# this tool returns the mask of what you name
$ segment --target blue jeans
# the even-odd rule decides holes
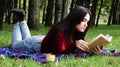
[[[18,21],[15,25],[14,23],[14,27],[12,39],[12,43],[11,47],[14,49],[22,50],[26,50],[32,53],[39,52],[40,52],[40,48],[41,44],[40,44],[42,40],[44,37],[45,36],[40,35],[42,36],[31,36],[29,29],[26,22],[24,21],[20,23]]]

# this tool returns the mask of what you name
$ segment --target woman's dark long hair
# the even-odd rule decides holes
[[[86,8],[81,6],[78,6],[74,8],[64,20],[59,23],[61,28],[65,31],[65,34],[68,38],[71,34],[72,33],[74,32],[74,27],[82,21],[87,13],[89,13],[90,17],[91,16],[91,12]],[[80,32],[78,35],[76,39],[84,39],[86,33],[88,28],[83,32]],[[89,27],[89,22],[88,25]]]

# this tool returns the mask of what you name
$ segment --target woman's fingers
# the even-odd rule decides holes
[[[100,49],[103,50],[104,48],[103,44],[101,47],[100,45]]]
[[[87,44],[88,43],[83,40],[77,40],[76,42],[76,46],[80,49],[84,51],[88,51],[89,48],[88,48]]]
[[[97,46],[95,47],[94,48],[92,51],[96,54],[99,54],[102,50],[99,46]]]
[[[101,52],[101,50],[99,46],[96,46],[97,52]]]
[[[86,51],[88,49],[82,45],[77,44],[76,46],[80,49],[84,51]]]
[[[81,40],[81,43],[83,44],[82,47],[83,45],[86,49],[90,49],[89,48],[87,44],[89,44],[83,40]]]

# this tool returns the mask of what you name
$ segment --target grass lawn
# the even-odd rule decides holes
[[[42,64],[29,59],[26,60],[22,59],[13,59],[6,57],[4,58],[6,59],[0,59],[0,67],[119,67],[120,65],[120,57],[110,56],[96,55],[94,56],[93,56],[85,58],[75,58],[71,56],[66,59],[62,58],[60,61],[56,62],[51,62],[46,64]],[[107,34],[112,35],[110,36],[114,36],[113,37],[112,43],[111,43],[107,45],[106,46],[105,48],[110,50],[114,50],[115,49],[119,51],[120,51],[120,30],[119,32],[120,26],[116,25],[109,26],[101,25],[97,27],[94,27],[90,28],[87,34],[87,40],[88,42],[93,38],[99,34],[102,33],[106,35]],[[13,25],[10,25],[4,24],[3,31],[0,31],[0,47],[9,45],[11,42],[12,31]],[[41,29],[39,30],[31,30],[31,34],[34,35],[45,35],[49,29],[47,26],[46,28],[41,25]]]

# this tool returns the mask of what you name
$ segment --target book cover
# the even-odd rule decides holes
[[[88,43],[89,50],[90,52],[92,48],[93,49],[95,46],[99,46],[104,45],[104,46],[111,42],[112,38],[112,36],[100,34]]]

